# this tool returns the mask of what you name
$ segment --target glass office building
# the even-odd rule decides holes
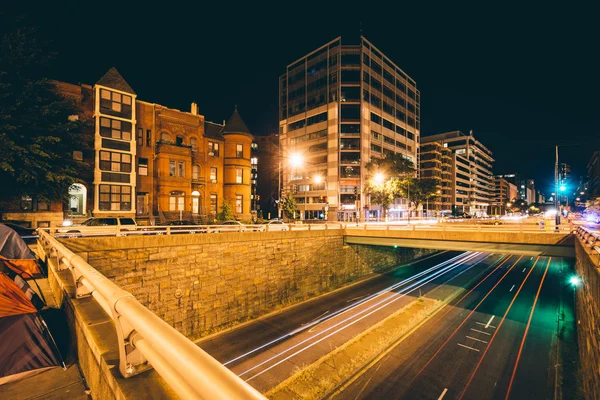
[[[366,176],[365,165],[373,158],[398,153],[413,161],[416,168],[420,133],[420,94],[414,81],[384,54],[362,36],[358,44],[345,45],[339,37],[287,66],[285,74],[279,78],[279,121],[281,154],[282,188],[295,194],[301,218],[352,221],[358,216],[362,221],[380,215],[379,207],[369,204],[369,199],[361,197]],[[401,210],[405,203],[399,202],[389,215]]]

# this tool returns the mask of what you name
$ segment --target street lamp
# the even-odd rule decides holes
[[[377,173],[374,178],[375,183],[382,185],[384,181],[385,180],[385,176],[381,173]]]

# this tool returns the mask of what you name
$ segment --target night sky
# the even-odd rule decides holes
[[[56,69],[48,72],[49,77],[74,83],[94,83],[112,66],[117,68],[142,100],[188,111],[193,100],[206,119],[219,122],[229,117],[235,104],[251,130],[258,136],[277,131],[278,122],[278,79],[288,64],[338,36],[346,43],[358,43],[360,32],[415,80],[421,92],[422,136],[458,129],[466,133],[472,128],[475,137],[491,149],[496,160],[494,173],[520,173],[522,177],[535,178],[538,189],[549,190],[553,179],[554,145],[559,144],[561,162],[571,163],[575,182],[582,175],[593,151],[600,149],[598,32],[593,10],[583,7],[558,9],[545,2],[538,7],[496,2],[459,6],[450,1],[439,7],[431,2],[421,8],[402,1],[393,6],[375,2],[362,3],[361,8],[341,5],[351,3],[325,2],[278,2],[268,7],[253,2],[231,3],[207,7],[205,3],[178,5],[174,2],[146,3],[125,8],[125,2],[58,2],[27,3],[27,12],[12,10],[2,15],[0,26],[9,27],[18,13],[26,18],[17,24],[36,24],[57,54]]]

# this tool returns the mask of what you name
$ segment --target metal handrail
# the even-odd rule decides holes
[[[120,362],[119,369],[122,375],[128,378],[149,368],[148,362],[180,397],[186,399],[266,399],[259,392],[137,301],[133,295],[119,287],[45,231],[40,229],[40,242],[49,256],[57,258],[59,270],[62,264],[72,272],[77,286],[75,294],[79,297],[86,295],[92,295],[112,319],[115,324],[119,341]]]

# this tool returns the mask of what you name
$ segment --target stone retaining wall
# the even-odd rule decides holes
[[[270,232],[127,237],[114,237],[67,239],[63,241],[70,249],[81,255],[92,265],[122,288],[132,293],[139,301],[160,317],[191,339],[196,339],[206,334],[264,314],[283,306],[295,303],[328,292],[374,272],[381,272],[433,251],[429,250],[365,246],[344,246],[342,231],[324,231]]]
[[[592,400],[600,399],[600,278],[599,259],[597,255],[591,255],[589,248],[585,248],[578,239],[575,245],[577,258],[576,265],[576,271],[582,278],[583,284],[581,289],[577,290],[576,309],[578,324],[577,328],[583,390],[587,399]]]

